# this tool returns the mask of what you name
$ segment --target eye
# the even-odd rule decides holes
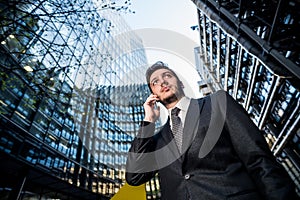
[[[158,84],[158,80],[154,80],[151,82],[152,86],[154,86]]]
[[[168,73],[166,73],[165,75],[164,73],[164,78],[172,78],[172,74]]]

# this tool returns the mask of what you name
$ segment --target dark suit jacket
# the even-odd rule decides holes
[[[244,109],[232,99],[232,97],[223,91],[219,91],[214,94],[207,97],[196,100],[192,98],[186,117],[183,136],[183,152],[181,155],[175,146],[168,119],[168,121],[158,133],[154,134],[155,125],[152,123],[143,122],[137,136],[132,143],[129,153],[127,163],[126,181],[131,185],[139,185],[148,181],[159,171],[162,199],[175,200],[201,199],[206,200],[234,199],[243,200],[276,199],[296,199],[294,184],[290,179],[286,172],[276,160],[270,151],[262,134],[248,116]]]

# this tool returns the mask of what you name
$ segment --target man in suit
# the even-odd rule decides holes
[[[196,99],[191,99],[185,96],[182,83],[174,71],[165,64],[159,61],[150,67],[146,73],[146,78],[152,93],[144,103],[145,117],[129,151],[126,169],[126,181],[131,185],[139,185],[148,181],[159,172],[162,199],[173,200],[218,200],[225,199],[248,200],[273,199],[297,199],[294,185],[287,173],[272,155],[262,134],[248,116],[244,109],[229,95],[224,91],[219,91],[207,97]],[[155,134],[155,123],[160,115],[160,109],[155,106],[157,101],[161,102],[168,110],[169,115],[168,122]],[[175,115],[172,110],[176,110]]]

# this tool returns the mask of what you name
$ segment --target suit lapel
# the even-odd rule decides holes
[[[193,141],[197,133],[198,129],[199,122],[201,111],[201,109],[203,105],[203,100],[201,99],[199,100],[195,99],[191,99],[191,100],[186,117],[184,126],[183,135],[183,151],[181,152],[186,152],[189,147]]]
[[[165,148],[164,149],[164,156],[168,156],[167,157],[175,160],[175,159],[181,163],[183,162],[187,151],[194,139],[197,133],[198,129],[199,121],[204,100],[202,99],[196,100],[198,99],[191,99],[191,100],[187,113],[184,126],[183,134],[183,138],[182,155],[180,155],[180,153],[176,145],[170,126],[170,121],[169,117],[161,132],[161,137],[163,141],[161,141],[161,145],[158,146]]]

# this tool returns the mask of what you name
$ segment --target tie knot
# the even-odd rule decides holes
[[[178,116],[179,112],[180,112],[180,108],[176,107],[171,110],[171,115],[174,116]]]

